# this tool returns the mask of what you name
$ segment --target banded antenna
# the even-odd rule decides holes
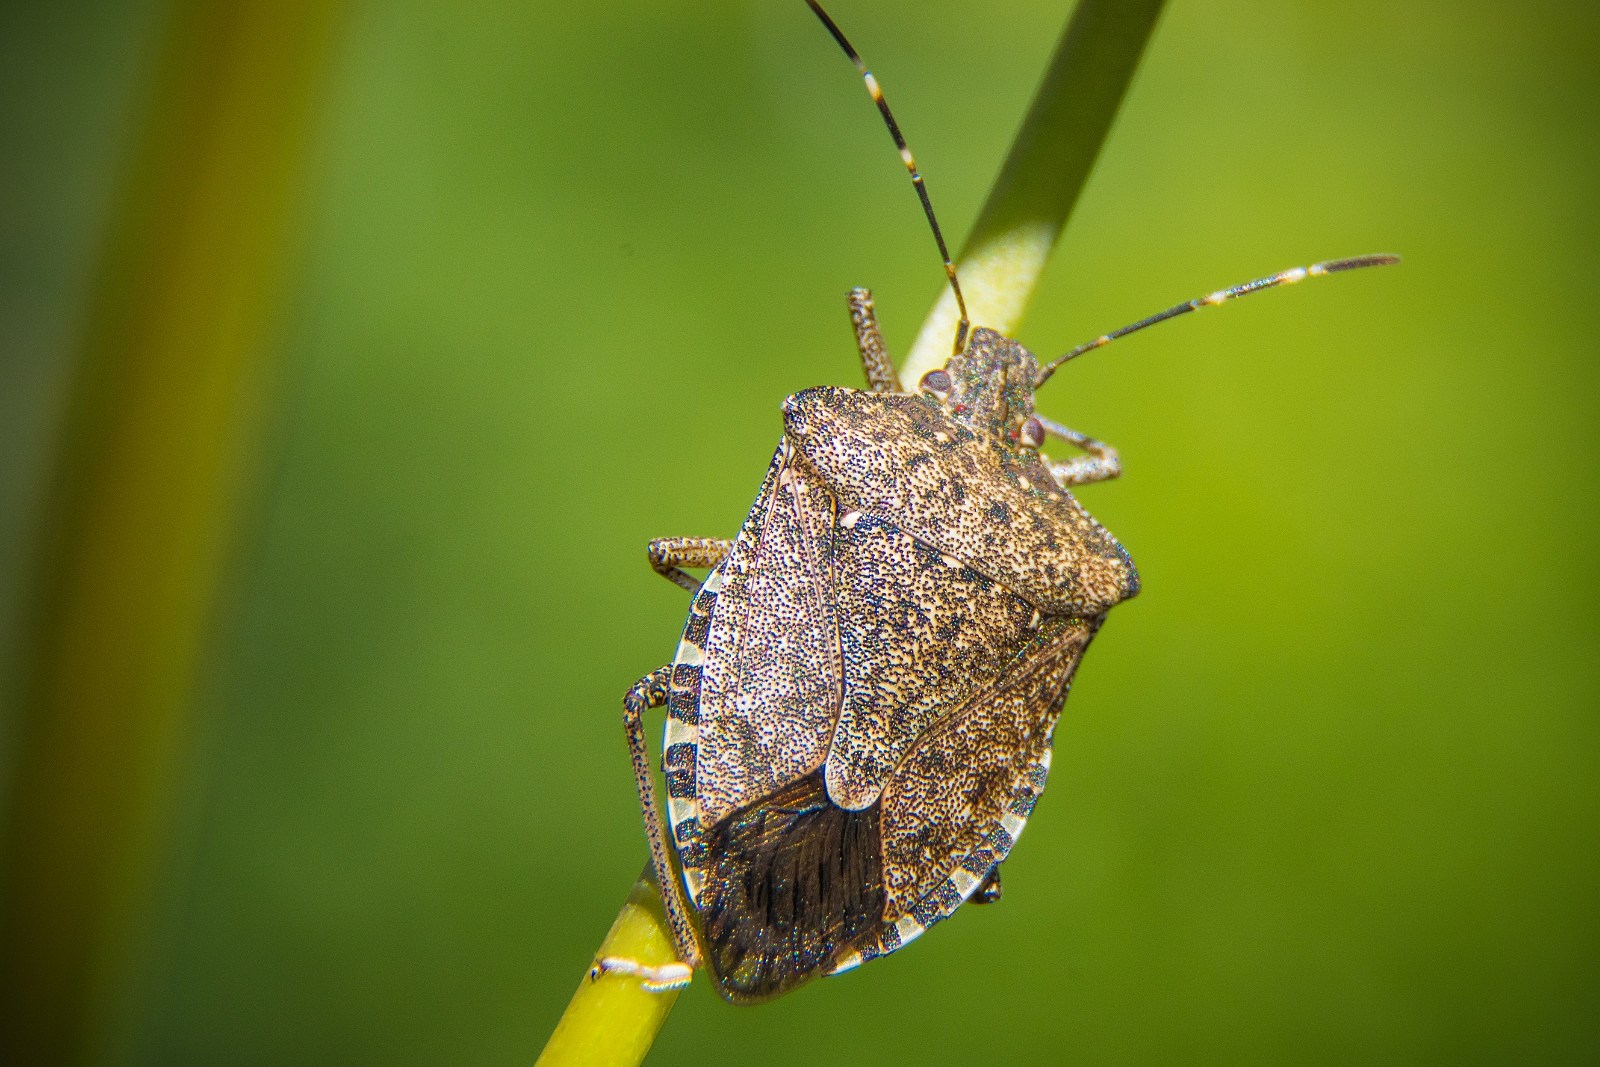
[[[964,349],[970,322],[955,268],[924,183],[912,153],[875,78],[846,37],[816,0],[805,0],[863,77],[868,92],[878,108],[898,149],[901,158],[908,171],[934,235],[947,277],[959,311],[959,319],[953,350],[958,353]]]
[[[1316,277],[1361,268],[1394,264],[1400,262],[1400,257],[1386,253],[1320,262],[1306,267],[1297,267],[1215,292],[1166,309],[1132,324],[1113,331],[1075,348],[1043,367],[1036,380],[1035,387],[1043,385],[1058,368],[1069,360],[1106,345],[1119,338],[1181,315],[1207,307],[1218,305],[1258,291],[1295,283],[1309,277]]]

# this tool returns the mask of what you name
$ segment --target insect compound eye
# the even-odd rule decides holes
[[[921,392],[931,395],[942,402],[949,397],[953,390],[953,383],[948,373],[940,368],[928,372],[920,379],[919,388]]]
[[[1036,449],[1043,445],[1045,437],[1044,427],[1038,418],[1029,416],[1021,425],[1018,431],[1018,442],[1025,447]]]

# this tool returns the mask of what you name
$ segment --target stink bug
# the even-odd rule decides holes
[[[1047,783],[1053,731],[1077,665],[1111,607],[1139,592],[1138,574],[1127,552],[1074,498],[1069,488],[1120,475],[1116,450],[1034,413],[1034,392],[1065,361],[1164,319],[1306,277],[1394,261],[1377,255],[1297,268],[1187,302],[1086,343],[1044,367],[1019,343],[968,323],[960,286],[921,176],[875,80],[816,0],[806,0],[865,79],[904,160],[932,228],[961,317],[952,358],[905,392],[883,344],[868,291],[852,290],[847,301],[869,390],[822,387],[797,392],[783,402],[784,433],[751,509],[735,539],[669,538],[649,544],[651,567],[694,595],[673,663],[653,671],[626,693],[624,718],[652,859],[679,959],[659,967],[608,956],[591,971],[636,974],[654,991],[681,987],[705,963],[726,1000],[751,1004],[896,950],[968,901],[998,898],[999,870]],[[668,797],[662,819],[642,714],[667,707],[662,765]],[[1039,449],[1052,436],[1083,454],[1053,463]],[[681,568],[710,568],[698,582]]]

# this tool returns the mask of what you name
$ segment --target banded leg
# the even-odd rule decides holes
[[[665,831],[656,794],[643,725],[643,712],[666,704],[672,668],[665,665],[644,677],[625,693],[623,722],[634,769],[653,870],[661,893],[664,909],[678,960],[656,966],[621,957],[604,957],[596,961],[590,972],[591,979],[610,972],[639,976],[646,991],[661,992],[688,986],[694,969],[701,966],[703,957],[689,915],[689,907],[667,851]]]
[[[681,567],[712,567],[724,560],[731,551],[733,542],[729,539],[673,537],[651,540],[647,550],[651,567],[659,574],[693,594],[698,592],[701,582],[683,571]]]
[[[996,864],[989,872],[970,898],[970,903],[982,905],[996,903],[1002,898],[1002,887],[1000,871],[1000,865]]]
[[[854,288],[846,297],[869,390],[875,393],[898,393],[904,391],[897,372],[883,340],[875,315],[874,305],[870,291],[864,288]]]
[[[1122,469],[1119,456],[1115,448],[1070,428],[1035,415],[1048,436],[1070,443],[1088,454],[1060,463],[1050,463],[1049,468],[1057,483],[1064,488],[1112,479],[1121,475]]]

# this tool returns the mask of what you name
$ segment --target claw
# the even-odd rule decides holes
[[[590,980],[596,980],[607,972],[640,977],[642,988],[651,993],[658,993],[682,989],[690,984],[694,972],[688,964],[678,961],[652,966],[624,957],[606,956],[596,960],[589,972]]]

